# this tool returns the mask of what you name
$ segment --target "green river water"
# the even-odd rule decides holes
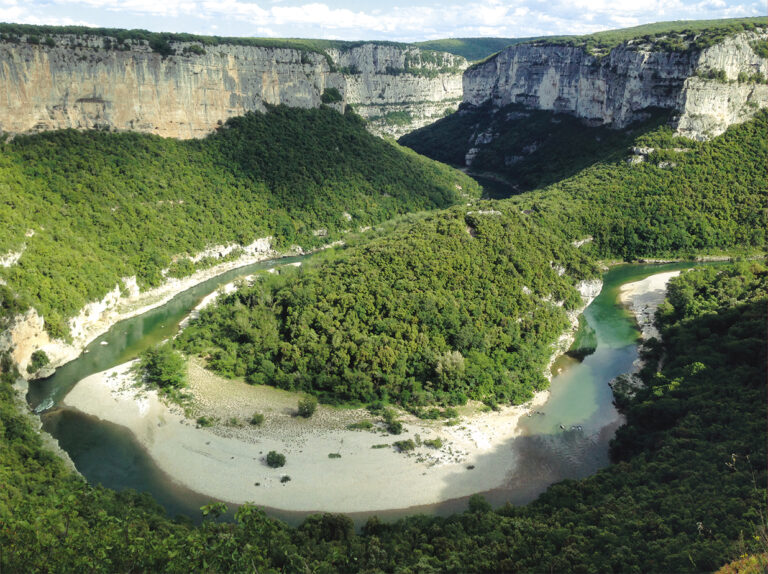
[[[608,382],[615,377],[630,370],[637,355],[638,332],[634,320],[618,301],[619,286],[657,273],[691,267],[691,263],[619,265],[605,273],[603,291],[584,312],[585,320],[596,333],[597,350],[580,362],[563,355],[555,364],[550,398],[535,415],[521,419],[522,434],[486,456],[510,456],[517,461],[516,469],[503,486],[481,494],[494,504],[529,502],[558,479],[587,477],[608,464],[608,444],[622,420],[612,404],[612,394]],[[175,334],[182,319],[207,295],[222,285],[254,272],[302,260],[307,256],[268,261],[230,271],[198,285],[178,295],[166,304],[142,315],[117,323],[108,332],[91,343],[80,357],[57,370],[52,377],[30,383],[28,402],[42,417],[44,428],[56,438],[88,481],[116,489],[130,488],[149,493],[172,515],[183,514],[195,520],[200,518],[199,507],[210,502],[209,498],[177,485],[159,469],[126,429],[57,405],[79,380],[132,359],[148,347]],[[448,514],[466,509],[467,499],[463,498],[432,505],[374,513],[385,520],[413,513]],[[266,509],[270,514],[295,524],[308,514]],[[373,513],[359,513],[351,515],[358,523]]]

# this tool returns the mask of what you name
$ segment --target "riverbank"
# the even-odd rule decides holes
[[[400,435],[388,435],[381,420],[362,409],[339,409],[320,405],[311,420],[295,416],[300,395],[265,386],[254,386],[220,377],[203,368],[201,359],[191,358],[188,365],[189,390],[192,397],[186,415],[179,406],[165,404],[156,392],[137,387],[131,362],[85,378],[65,397],[61,405],[127,428],[154,461],[173,481],[205,496],[233,503],[251,502],[284,510],[355,512],[386,510],[433,504],[496,488],[514,471],[519,461],[509,451],[510,442],[521,433],[517,424],[523,415],[533,416],[548,399],[549,391],[538,393],[528,404],[492,411],[478,402],[459,409],[457,421],[425,421],[403,412],[397,414],[405,429]],[[593,280],[578,285],[586,307],[601,290],[602,281]],[[271,449],[286,455],[286,467],[270,469],[264,459]],[[564,333],[553,350],[553,359],[567,348],[574,335],[573,328]],[[394,442],[413,440],[414,449],[404,453]],[[366,421],[372,424],[371,430],[349,430],[350,425]],[[265,416],[262,425],[249,424],[255,412]],[[218,291],[203,299],[196,311],[214,300]],[[194,422],[203,420],[212,424],[203,428]],[[220,291],[231,291],[235,285],[226,285]]]
[[[642,339],[659,338],[659,333],[654,324],[654,317],[659,305],[666,299],[667,287],[669,280],[679,275],[681,270],[676,270],[652,275],[642,280],[625,284],[620,289],[620,302],[633,313],[640,330]]]
[[[201,494],[232,503],[252,502],[285,510],[351,512],[383,510],[435,503],[493,488],[501,484],[518,463],[503,448],[518,434],[518,420],[545,402],[549,393],[540,393],[528,404],[489,412],[477,404],[461,408],[458,422],[447,427],[445,421],[424,421],[400,412],[405,432],[399,435],[388,435],[379,420],[364,410],[339,409],[320,405],[311,420],[295,416],[299,396],[269,387],[259,387],[224,379],[204,369],[199,359],[189,361],[189,391],[193,395],[194,417],[217,421],[211,427],[201,428],[177,406],[167,406],[155,392],[136,387],[131,362],[85,378],[65,397],[63,405],[128,428],[157,464],[174,481]],[[271,449],[286,455],[286,466],[274,470],[266,465],[265,457]],[[412,452],[401,452],[392,443],[411,439],[417,444]],[[348,430],[348,425],[365,420],[374,422],[373,430]],[[266,417],[260,427],[249,423],[255,411]],[[425,445],[424,441],[438,439],[443,443],[439,448]]]
[[[0,348],[10,348],[14,361],[25,378],[30,378],[25,369],[33,352],[43,350],[50,360],[45,369],[33,374],[37,378],[44,378],[53,373],[55,369],[75,359],[89,343],[105,333],[117,322],[142,314],[166,303],[176,295],[198,284],[231,270],[263,261],[304,253],[300,251],[279,252],[272,249],[271,238],[262,238],[243,248],[244,254],[239,257],[196,272],[183,278],[170,278],[160,286],[141,292],[134,278],[123,278],[117,286],[100,300],[87,304],[76,317],[69,320],[71,341],[50,338],[44,327],[44,319],[34,308],[16,318],[0,342]]]

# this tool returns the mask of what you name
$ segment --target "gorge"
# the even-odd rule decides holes
[[[262,571],[266,572],[711,571],[736,558],[763,560],[768,548],[762,505],[765,499],[765,264],[765,162],[768,157],[765,22],[755,18],[710,23],[671,23],[601,34],[521,42],[470,66],[460,56],[394,43],[222,38],[129,31],[0,25],[0,352],[0,569],[8,571]],[[620,285],[662,270],[681,270],[708,258],[731,261],[681,273],[653,298],[656,332],[638,351],[635,323],[617,299]],[[162,347],[192,382],[166,388],[126,361]],[[583,313],[571,355],[556,360],[550,400],[543,404],[552,360],[603,277],[604,291]],[[303,512],[287,525],[247,503],[221,522],[225,504],[248,502]],[[438,161],[510,181],[497,200],[469,176]],[[52,449],[37,414],[89,479],[84,481]],[[308,396],[321,402],[307,419],[294,405]],[[284,468],[269,465],[270,449],[287,454]],[[156,503],[196,519],[171,520]],[[386,467],[363,470],[355,464],[378,459]],[[139,442],[111,422],[138,429]],[[411,506],[443,516],[410,516]],[[397,144],[371,134],[404,135]],[[333,418],[334,428],[312,433]]]

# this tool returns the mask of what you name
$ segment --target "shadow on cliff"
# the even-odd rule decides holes
[[[462,105],[458,111],[432,124],[401,137],[398,142],[425,156],[465,169],[483,185],[486,197],[498,199],[551,184],[571,176],[596,163],[618,161],[624,158],[636,138],[666,123],[671,115],[669,111],[650,108],[642,113],[646,118],[623,129],[613,129],[603,126],[592,126],[589,122],[567,114],[529,109],[514,103],[498,110],[487,104],[479,107]]]

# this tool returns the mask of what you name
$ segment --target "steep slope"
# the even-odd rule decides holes
[[[186,276],[196,268],[252,251],[287,251],[294,243],[310,248],[341,237],[345,231],[379,222],[404,212],[448,206],[477,193],[475,183],[464,175],[367,133],[363,120],[353,114],[341,115],[326,107],[310,110],[280,107],[234,119],[204,140],[181,141],[140,134],[64,131],[17,138],[2,145],[0,160],[0,216],[5,223],[0,234],[0,253],[4,253],[0,277],[10,290],[44,315],[48,332],[61,337],[70,329],[67,320],[78,313],[86,303],[103,298],[108,292],[152,287],[172,277]]]
[[[346,104],[357,105],[359,114],[371,118],[374,131],[399,135],[441,117],[447,109],[455,110],[462,95],[461,74],[467,64],[465,58],[402,44],[227,38],[74,27],[42,27],[7,24],[0,25],[0,94],[0,131],[18,133],[67,128],[91,128],[138,131],[176,138],[203,137],[226,119],[279,104],[311,109],[325,102],[343,111]]]
[[[428,126],[402,136],[398,142],[421,154],[458,167],[465,167],[481,178],[487,197],[500,198],[546,186],[571,176],[598,162],[622,158],[639,134],[652,130],[669,119],[669,113],[662,110],[651,110],[648,119],[631,125],[631,129],[618,130],[605,126],[585,126],[580,119],[569,114],[527,108],[520,104],[513,104],[497,109],[487,104],[479,107],[462,105],[459,111]]]
[[[627,153],[618,161],[605,161],[549,188],[502,201],[453,208],[415,221],[368,245],[353,248],[294,277],[271,281],[234,294],[204,312],[179,338],[183,349],[209,357],[210,366],[225,375],[319,394],[334,400],[371,400],[387,398],[409,405],[465,402],[467,398],[517,403],[545,384],[542,374],[553,344],[568,324],[564,311],[580,306],[576,282],[594,276],[593,260],[583,255],[616,258],[691,256],[702,251],[755,253],[765,249],[764,201],[768,116],[764,113],[706,144],[683,140],[689,149],[677,152],[672,146],[681,145],[666,127],[637,138],[636,147],[648,150],[645,162],[627,162]]]
[[[476,106],[489,102],[495,110],[516,102],[529,108],[573,114],[591,125],[609,125],[620,128],[644,117],[650,107],[672,110],[678,114],[675,124],[684,135],[699,140],[719,134],[729,125],[743,121],[768,103],[768,60],[758,46],[767,38],[763,20],[755,19],[732,24],[727,21],[702,29],[660,33],[655,36],[633,37],[614,45],[615,38],[602,43],[591,38],[556,41],[545,40],[511,46],[486,61],[470,67],[464,75],[464,102]]]

